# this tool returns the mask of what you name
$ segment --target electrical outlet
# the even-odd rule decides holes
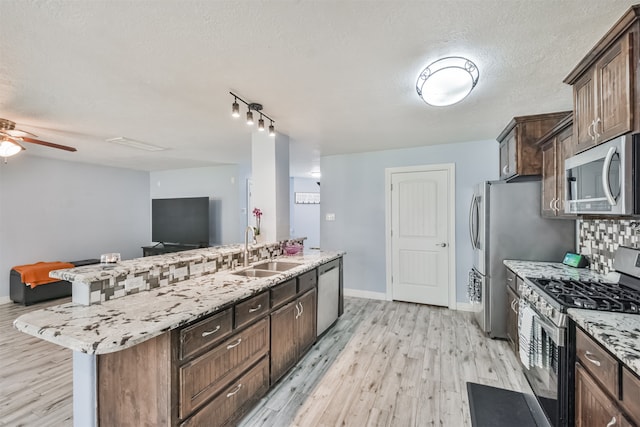
[[[335,213],[327,213],[325,216],[325,220],[328,221],[335,221]]]

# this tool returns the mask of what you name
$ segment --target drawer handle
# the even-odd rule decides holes
[[[236,347],[242,342],[242,338],[238,338],[238,340],[233,344],[229,344],[227,347],[228,350]]]
[[[237,385],[234,390],[228,393],[227,393],[226,397],[228,398],[233,396],[234,395],[238,392],[239,392],[243,385],[241,383]]]
[[[611,420],[606,426],[607,427],[611,427],[615,425],[617,420],[615,416],[613,416]]]
[[[221,327],[219,324],[215,329],[210,331],[206,331],[202,332],[201,336],[204,337],[206,337],[215,333],[221,329]]]
[[[514,299],[511,304],[511,308],[514,313],[518,314],[518,312],[515,307],[515,305],[519,303],[520,302],[516,299]]]
[[[260,310],[262,307],[262,306],[260,303],[257,307],[253,307],[248,310],[249,313],[253,313]]]
[[[601,367],[601,362],[596,358],[594,354],[588,351],[586,351],[585,354],[585,358],[590,362],[599,367],[600,365]],[[615,422],[615,416],[614,418],[614,424]]]

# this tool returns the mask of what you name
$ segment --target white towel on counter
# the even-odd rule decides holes
[[[532,358],[535,347],[534,338],[534,319],[535,313],[531,308],[528,303],[521,299],[520,298],[519,307],[518,324],[519,346],[519,351],[520,359],[525,368],[530,369],[532,362]]]

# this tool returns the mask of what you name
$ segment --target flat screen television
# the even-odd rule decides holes
[[[189,245],[208,246],[209,240],[209,197],[196,197],[193,198],[152,199],[152,241],[156,242]]]

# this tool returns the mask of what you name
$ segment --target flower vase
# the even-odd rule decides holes
[[[259,244],[264,243],[264,235],[262,234],[258,234],[256,235],[255,236],[255,242]]]

